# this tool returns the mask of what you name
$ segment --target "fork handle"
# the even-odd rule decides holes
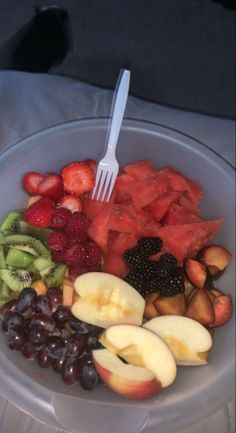
[[[107,150],[114,153],[115,151],[122,122],[124,115],[125,110],[128,96],[130,79],[130,71],[126,69],[122,69],[117,82],[112,102],[112,116],[109,133],[108,134],[108,139]]]

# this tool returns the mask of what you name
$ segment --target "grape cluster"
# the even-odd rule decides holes
[[[79,383],[82,388],[86,390],[90,390],[94,389],[100,380],[92,359],[92,350],[101,347],[98,338],[102,328],[87,324],[72,316],[70,308],[62,306],[62,293],[60,289],[54,288],[49,289],[46,295],[37,295],[33,288],[26,288],[20,294],[18,299],[10,301],[1,308],[2,328],[5,334],[9,348],[16,351],[20,351],[25,358],[29,360],[36,360],[39,366],[43,368],[51,367],[55,371],[61,374],[63,381],[69,385]]]

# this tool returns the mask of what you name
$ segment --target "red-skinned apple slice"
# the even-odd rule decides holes
[[[116,325],[108,328],[104,331],[99,340],[108,350],[120,357],[130,364],[147,369],[153,373],[157,381],[160,382],[162,388],[169,386],[175,379],[176,375],[176,365],[174,357],[171,351],[162,339],[152,332],[144,328],[132,325]]]
[[[155,318],[145,323],[143,327],[154,332],[164,340],[172,351],[178,365],[198,366],[207,364],[208,352],[212,346],[212,339],[210,334],[205,327],[195,320],[185,317],[179,316],[167,315]]]
[[[89,272],[78,277],[74,283],[75,289],[79,297],[73,304],[71,310],[74,316],[83,321],[97,326],[105,328],[114,324],[127,323],[138,325],[142,324],[143,315],[145,304],[144,298],[131,286],[123,280],[111,274],[99,272]]]
[[[214,313],[215,316],[214,320],[210,325],[210,326],[215,327],[221,326],[225,324],[231,317],[233,312],[232,297],[229,295],[222,295],[224,296],[219,296],[215,298],[213,303]]]
[[[200,251],[198,255],[198,259],[206,266],[208,267],[209,272],[214,278],[218,278],[226,268],[228,265],[230,261],[232,256],[230,252],[225,248],[219,245],[210,245],[205,247]]]
[[[103,380],[114,391],[127,398],[138,399],[143,399],[152,397],[161,390],[161,383],[157,381],[155,375],[148,370],[144,368],[124,363],[118,356],[106,349],[93,350],[93,357],[96,369]]]

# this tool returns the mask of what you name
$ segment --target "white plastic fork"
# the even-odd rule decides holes
[[[100,161],[97,167],[95,185],[92,194],[92,199],[108,202],[111,196],[115,182],[119,169],[119,165],[116,158],[116,147],[124,115],[128,96],[130,79],[130,71],[126,69],[122,69],[120,72],[113,97],[111,111],[111,119],[107,133],[106,144],[106,152],[104,157]]]

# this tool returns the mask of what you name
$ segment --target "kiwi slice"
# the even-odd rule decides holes
[[[11,294],[11,290],[10,289],[7,285],[3,280],[0,280],[0,298],[9,299]]]
[[[34,259],[33,264],[36,269],[40,272],[47,268],[48,268],[54,265],[50,258],[46,258],[41,256]]]
[[[0,269],[0,277],[6,284],[11,290],[19,292],[23,290],[25,288],[30,286],[32,282],[32,280],[31,276],[29,272],[23,269]]]
[[[41,276],[38,270],[34,265],[33,262],[25,268],[30,274],[32,278],[33,281],[37,279],[40,279],[41,277]]]
[[[4,251],[2,246],[0,244],[0,269],[3,268],[7,267],[6,266],[5,256]]]
[[[14,267],[25,268],[30,265],[33,261],[35,257],[35,256],[24,251],[19,250],[15,248],[9,248],[8,252],[6,256],[6,264]]]
[[[0,244],[27,252],[35,256],[42,256],[48,258],[50,257],[50,252],[44,245],[41,241],[29,235],[17,234],[6,235],[3,239],[0,239]]]
[[[14,231],[16,226],[17,221],[22,217],[22,215],[23,211],[19,211],[15,210],[17,211],[12,211],[7,214],[2,223],[0,227],[0,231],[5,232]]]
[[[24,234],[29,235],[44,242],[45,242],[51,230],[47,228],[40,228],[33,226],[29,224],[23,220],[22,219],[18,219],[15,224],[15,231],[21,234]]]
[[[55,264],[45,269],[43,269],[40,273],[40,274],[43,280],[48,288],[55,287],[61,287],[64,279],[67,266],[63,264]]]

